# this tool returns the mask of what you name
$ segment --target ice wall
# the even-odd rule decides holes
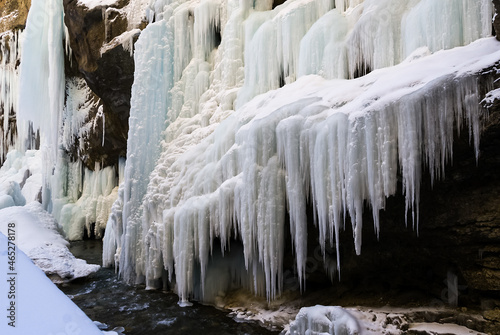
[[[121,276],[131,282],[146,282],[149,288],[170,285],[177,291],[183,305],[191,297],[207,300],[237,284],[272,299],[283,290],[282,270],[285,239],[291,238],[297,273],[303,287],[307,254],[307,225],[306,204],[312,206],[322,248],[337,246],[339,233],[350,222],[357,254],[361,253],[362,212],[366,205],[371,208],[377,233],[381,228],[377,216],[387,197],[395,193],[398,175],[402,178],[407,210],[413,224],[417,225],[420,180],[423,165],[430,171],[433,179],[440,177],[450,157],[454,130],[468,127],[473,145],[478,153],[481,114],[476,73],[498,60],[498,44],[492,39],[479,41],[468,47],[458,48],[490,34],[491,3],[485,0],[472,3],[467,0],[445,0],[450,26],[443,24],[439,15],[428,15],[428,11],[440,11],[434,1],[328,1],[290,0],[272,10],[269,1],[198,1],[170,2],[158,0],[151,3],[148,17],[155,22],[143,31],[136,46],[136,77],[132,92],[132,105],[125,179],[109,220],[104,243],[104,265],[118,265]],[[435,28],[419,31],[423,38],[417,40],[409,33],[420,19]],[[214,269],[227,274],[231,283],[217,285]],[[329,273],[340,268],[338,248],[336,258],[329,263]],[[218,254],[242,261],[222,261]],[[290,236],[285,236],[286,224],[290,225]],[[231,247],[242,244],[240,252]]]

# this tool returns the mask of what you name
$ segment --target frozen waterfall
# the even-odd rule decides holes
[[[118,195],[118,183],[124,162],[118,162],[116,167],[101,167],[97,162],[93,172],[84,166],[80,161],[69,158],[67,153],[74,147],[78,151],[85,146],[86,133],[100,125],[104,136],[104,115],[101,108],[100,112],[102,124],[98,125],[87,120],[91,110],[98,108],[98,102],[82,78],[65,77],[65,57],[71,57],[64,20],[63,0],[32,0],[25,30],[9,37],[3,36],[2,62],[0,66],[1,80],[1,102],[4,107],[4,130],[8,129],[12,132],[14,127],[9,126],[9,113],[16,115],[17,135],[3,134],[0,148],[15,149],[24,152],[29,149],[40,149],[42,164],[42,197],[44,208],[50,211],[63,227],[68,238],[72,240],[82,239],[85,234],[99,236],[103,234],[111,208]],[[75,138],[79,138],[79,143],[75,143]]]
[[[284,245],[291,240],[295,268],[302,290],[305,284],[308,226],[315,224],[328,273],[340,272],[339,233],[352,229],[356,254],[362,253],[362,214],[367,208],[371,211],[377,235],[383,228],[378,218],[388,196],[395,195],[399,179],[402,183],[409,223],[418,228],[418,209],[423,169],[428,170],[433,181],[443,177],[445,165],[452,160],[453,135],[465,128],[478,155],[483,116],[478,82],[479,72],[500,60],[499,44],[491,36],[492,1],[488,0],[289,0],[276,7],[270,0],[191,0],[187,1],[133,0],[127,7],[130,29],[135,28],[144,14],[136,11],[147,7],[145,15],[150,21],[134,46],[135,71],[130,113],[127,157],[112,168],[98,165],[91,171],[65,153],[71,148],[82,149],[89,130],[105,128],[105,112],[82,78],[71,78],[64,74],[64,60],[71,54],[66,43],[62,0],[33,0],[24,33],[1,36],[0,89],[4,129],[8,129],[12,111],[17,112],[17,142],[12,134],[0,134],[0,160],[10,148],[23,152],[36,146],[34,134],[38,129],[43,160],[43,202],[65,229],[69,239],[80,239],[93,228],[97,237],[105,230],[103,264],[117,266],[121,276],[131,283],[145,282],[150,289],[169,285],[180,295],[180,304],[188,304],[191,298],[212,302],[219,293],[241,286],[273,300],[283,291]],[[328,248],[336,249],[336,255],[326,255]],[[98,1],[81,1],[90,7]],[[88,121],[95,111],[95,122]]]
[[[337,246],[337,259],[328,263],[333,270],[340,269],[338,242],[339,233],[350,221],[357,253],[361,253],[362,209],[371,208],[377,233],[381,228],[378,217],[387,197],[396,193],[398,175],[402,178],[407,210],[414,225],[418,224],[419,187],[424,166],[435,180],[443,176],[445,164],[451,159],[454,132],[467,127],[477,154],[481,124],[477,72],[499,60],[498,42],[487,38],[491,33],[492,6],[490,1],[449,0],[445,1],[415,0],[354,1],[290,0],[273,9],[270,1],[232,1],[214,0],[166,2],[153,0],[148,11],[156,21],[145,28],[136,45],[136,76],[134,84],[125,179],[106,229],[104,263],[118,266],[121,275],[130,282],[146,282],[149,288],[169,284],[178,292],[182,305],[192,298],[210,301],[220,292],[239,285],[272,299],[281,293],[285,239],[292,238],[297,273],[303,286],[307,253],[307,205],[312,206],[322,248]],[[288,223],[291,236],[284,236]],[[221,280],[220,273],[231,278]]]

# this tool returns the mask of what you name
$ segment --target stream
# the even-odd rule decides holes
[[[218,309],[214,307],[200,304],[195,302],[191,307],[178,307],[178,296],[174,293],[157,290],[146,290],[144,285],[130,286],[122,282],[111,268],[101,268],[98,272],[86,278],[77,280],[60,286],[61,290],[67,295],[93,320],[104,324],[102,329],[109,330],[124,328],[123,334],[128,335],[151,334],[195,334],[200,331],[205,335],[215,334],[219,335],[268,334],[279,334],[279,331],[271,331],[254,322],[241,322],[229,316],[229,311]],[[75,256],[93,264],[102,264],[101,256],[102,252],[102,241],[98,240],[72,242],[70,249]]]

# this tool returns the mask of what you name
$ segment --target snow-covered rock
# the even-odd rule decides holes
[[[84,260],[75,258],[68,248],[69,243],[64,238],[61,234],[61,228],[50,214],[43,209],[41,204],[37,202],[32,202],[25,206],[16,206],[0,209],[0,231],[7,236],[8,232],[8,225],[12,223],[16,226],[16,244],[39,268],[43,270],[52,281],[59,283],[86,276],[98,270],[101,266],[88,264]]]
[[[357,319],[349,313],[349,311],[337,306],[325,306],[317,305],[312,307],[307,307],[301,308],[294,321],[291,322],[289,331],[285,334],[290,335],[357,335],[362,333]]]

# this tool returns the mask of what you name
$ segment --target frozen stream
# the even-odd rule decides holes
[[[179,307],[177,303],[179,299],[177,295],[157,290],[145,290],[145,286],[127,286],[115,276],[114,269],[101,268],[96,274],[88,278],[60,287],[91,319],[108,325],[107,331],[119,326],[125,328],[124,335],[153,334],[194,334],[203,330],[203,335],[216,334],[220,335],[225,334],[278,334],[261,327],[257,323],[239,322],[228,316],[229,312],[217,309],[213,307],[194,303],[192,307]],[[85,259],[88,263],[101,264],[102,241],[85,241],[73,242],[70,249],[77,257]]]

